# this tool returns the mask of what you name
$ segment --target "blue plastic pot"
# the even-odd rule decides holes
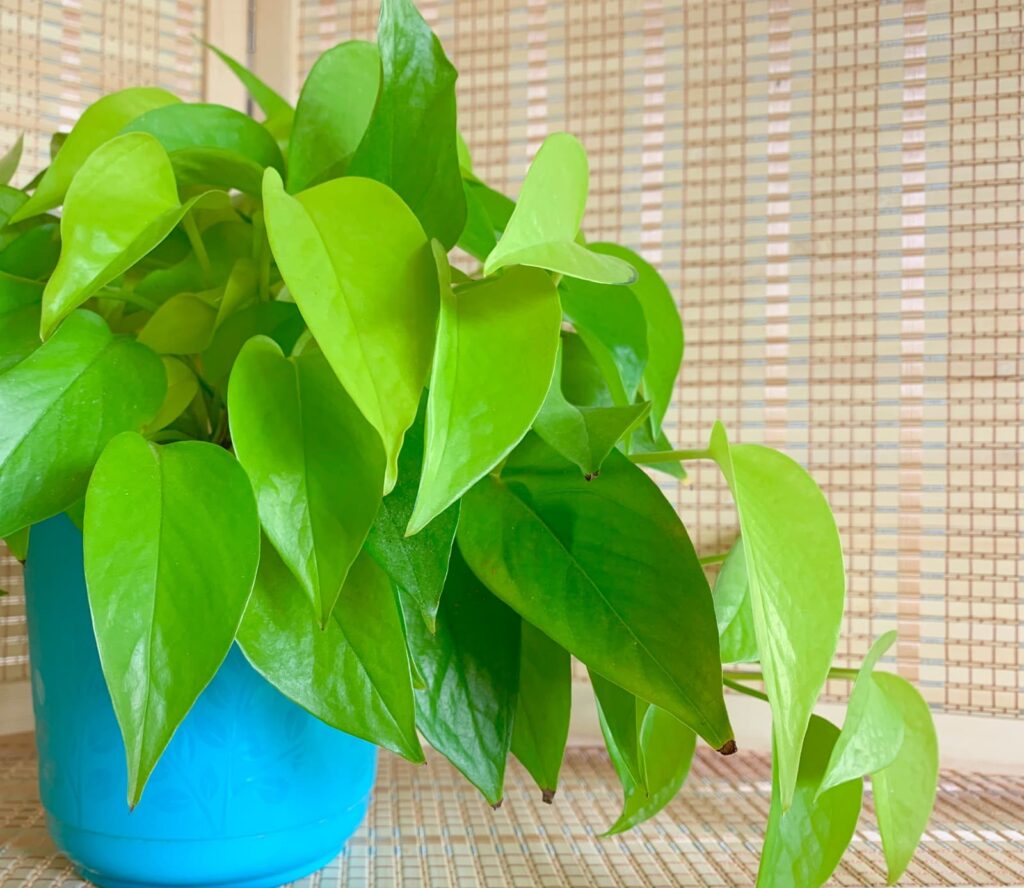
[[[323,867],[335,857],[365,816],[375,773],[376,747],[324,725],[280,694],[251,668],[236,647],[178,730],[151,777],[138,807],[129,812],[124,747],[99,665],[84,582],[81,533],[61,515],[32,528],[25,576],[41,798],[52,838],[87,878],[101,886],[277,886]]]

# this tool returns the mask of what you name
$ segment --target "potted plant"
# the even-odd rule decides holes
[[[682,786],[698,741],[729,755],[737,749],[723,687],[765,699],[773,722],[773,793],[759,884],[808,886],[825,882],[852,836],[869,775],[891,881],[905,869],[934,802],[938,753],[927,705],[904,679],[873,669],[893,637],[880,638],[858,672],[831,668],[844,607],[844,563],[835,523],[820,489],[796,462],[764,446],[732,443],[717,425],[706,448],[673,451],[661,429],[683,353],[683,333],[672,297],[657,271],[626,247],[583,240],[588,161],[574,137],[555,133],[538,150],[515,204],[477,178],[456,127],[455,70],[410,0],[383,0],[377,43],[342,42],[314,64],[295,107],[225,56],[265,114],[260,122],[223,106],[184,103],[161,89],[127,89],[98,100],[59,143],[48,168],[24,189],[0,189],[0,537],[24,557],[42,798],[55,842],[99,885],[276,885],[321,866],[340,850],[366,811],[378,745],[418,763],[424,737],[497,807],[510,752],[552,801],[569,727],[571,655],[589,667],[606,742],[625,794],[615,833],[653,816]],[[734,495],[742,535],[730,552],[699,558],[675,511],[642,466],[680,473],[685,460],[717,462]],[[811,712],[828,677],[854,682],[842,730]],[[704,566],[724,560],[712,593]],[[0,165],[9,182],[17,150]],[[450,264],[452,250],[480,262]]]

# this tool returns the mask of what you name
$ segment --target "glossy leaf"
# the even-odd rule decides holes
[[[232,443],[253,484],[263,529],[288,568],[294,573],[321,626],[326,625],[379,508],[386,460],[378,435],[359,412],[320,353],[310,353],[297,358],[286,358],[275,341],[262,336],[249,340],[236,361],[227,394]]]
[[[75,312],[52,338],[0,376],[0,532],[0,538],[63,511],[84,494],[90,471],[107,442],[122,431],[139,428],[157,412],[164,395],[164,371],[158,358],[148,349],[126,338],[114,338],[101,318],[89,312]]]
[[[352,39],[325,51],[312,66],[303,86],[297,105],[289,144],[288,191],[293,193],[344,174],[365,133],[377,101],[381,78],[381,60],[376,45]]]
[[[14,143],[0,159],[0,185],[8,185],[15,174],[16,173],[21,160],[23,149],[24,135],[20,134]]]
[[[576,468],[532,435],[507,460],[500,479],[488,476],[463,497],[458,542],[473,570],[494,593],[596,672],[641,698],[660,705],[690,725],[715,748],[732,749],[732,733],[723,699],[715,617],[707,581],[679,516],[651,480],[619,453],[610,454],[599,477],[587,483]]]
[[[505,767],[512,739],[518,682],[521,620],[507,607],[487,591],[469,569],[456,548],[453,555],[433,635],[419,618],[406,620],[411,650],[426,683],[426,689],[416,693],[417,725],[427,740],[479,789],[489,803],[497,806],[502,801]]]
[[[168,153],[177,179],[183,185],[204,185],[227,189],[235,188],[259,196],[264,168],[272,167],[283,173],[284,162],[279,148],[272,135],[262,126],[244,113],[221,105],[176,103],[151,110],[139,116],[125,126],[123,132],[145,132],[155,137]]]
[[[293,303],[275,301],[259,303],[229,316],[215,331],[209,347],[203,352],[202,359],[205,379],[216,388],[226,390],[231,369],[245,342],[255,335],[264,335],[274,340],[285,353],[290,353],[305,327],[302,317],[297,306]]]
[[[619,245],[610,243],[593,243],[588,246],[595,252],[616,257],[629,263],[637,272],[637,279],[628,286],[642,306],[646,329],[647,362],[643,372],[643,393],[652,403],[651,419],[653,428],[660,428],[674,395],[676,381],[684,351],[684,332],[679,310],[670,290],[655,268],[635,252]]]
[[[86,497],[84,532],[84,566],[100,661],[127,752],[129,805],[137,804],[150,773],[176,729],[227,656],[250,596],[259,560],[259,526],[253,494],[244,471],[228,450],[206,442],[188,441],[160,447],[129,431],[110,441],[96,465]]]
[[[634,403],[642,380],[648,356],[646,323],[641,305],[629,287],[600,285],[585,281],[565,280],[560,287],[561,304],[566,317],[572,324],[601,370],[616,406],[628,406]]]
[[[419,613],[430,631],[434,631],[437,611],[448,570],[459,516],[459,502],[454,503],[413,536],[406,537],[405,531],[411,517],[421,474],[424,442],[425,405],[406,434],[398,463],[398,481],[394,488],[384,499],[366,541],[366,548]]]
[[[578,140],[566,133],[555,133],[546,138],[527,172],[516,206],[498,243],[485,260],[485,273],[490,275],[504,267],[518,264],[535,266],[572,277],[608,284],[623,284],[636,280],[636,273],[630,264],[613,256],[598,254],[577,242],[587,197],[589,172],[586,154]]]
[[[738,538],[731,548],[717,576],[713,591],[713,596],[719,633],[722,663],[744,663],[757,662],[759,657],[746,563],[745,548]]]
[[[653,817],[668,805],[679,791],[688,776],[696,745],[696,734],[660,707],[646,705],[639,733],[640,756],[647,787],[635,784],[629,771],[622,767],[613,754],[612,758],[624,790],[623,810],[615,822],[604,835],[613,835],[626,831]]]
[[[275,550],[265,539],[254,592],[238,634],[239,644],[252,665],[283,694],[331,726],[391,750],[415,762],[424,761],[414,724],[414,703],[409,662],[399,610],[390,581],[366,554],[358,558],[349,573],[337,606],[323,631],[303,589]]]
[[[138,341],[160,354],[190,355],[203,352],[211,343],[218,311],[198,294],[182,293],[164,302],[148,320],[138,334]]]
[[[411,0],[382,0],[377,36],[382,68],[380,95],[365,134],[348,168],[348,174],[372,178],[391,187],[414,212],[429,236],[438,239],[448,250],[456,243],[465,223],[466,209],[458,158],[455,89],[456,73],[439,42]]]
[[[641,727],[650,705],[590,669],[589,675],[597,707],[600,724],[606,747],[624,787],[646,793],[648,785],[641,753]]]
[[[416,533],[505,457],[528,431],[543,403],[553,377],[561,324],[557,290],[547,275],[535,269],[518,268],[496,280],[466,285],[453,292],[448,279],[446,258],[439,250],[441,309],[427,407],[425,452],[419,491],[407,533]]]
[[[273,252],[283,276],[310,329],[345,389],[381,436],[389,459],[384,490],[394,487],[403,435],[415,418],[430,365],[438,307],[437,276],[429,245],[417,220],[394,192],[379,183],[352,177],[330,181],[292,197],[285,193],[278,174],[268,169],[264,185],[267,228]]]
[[[835,725],[814,715],[809,722],[803,744],[795,790],[788,810],[784,807],[778,770],[773,768],[772,800],[756,885],[766,888],[789,885],[816,888],[828,880],[853,837],[861,807],[863,783],[860,779],[841,784],[817,797],[817,791],[839,732]]]
[[[549,445],[577,465],[588,479],[598,474],[604,460],[619,441],[626,437],[643,422],[651,408],[650,401],[623,407],[578,407],[567,400],[562,390],[563,367],[560,349],[553,380],[540,412],[533,424],[534,431]]]
[[[199,386],[196,375],[188,365],[176,358],[164,356],[162,360],[166,378],[166,393],[163,401],[155,416],[143,427],[143,433],[148,436],[166,427],[185,411],[198,392]]]
[[[925,829],[935,800],[938,782],[939,751],[934,724],[928,706],[917,690],[902,677],[886,673],[877,673],[871,678],[902,716],[904,731],[903,743],[891,765],[872,774],[871,778],[877,819],[888,868],[888,883],[894,884],[906,869]]]
[[[195,198],[183,205],[179,204],[174,176],[167,154],[154,137],[143,133],[130,133],[111,140],[95,151],[79,171],[68,191],[61,221],[62,250],[57,267],[47,284],[43,300],[42,336],[49,336],[60,321],[103,286],[127,270],[161,242],[199,200],[217,200],[213,193]]]
[[[511,751],[524,766],[541,789],[543,801],[551,803],[555,793],[570,726],[572,678],[570,654],[529,623],[523,622],[521,626],[521,642],[518,697],[512,736]]]
[[[29,199],[13,217],[13,221],[19,221],[45,211],[62,203],[74,177],[95,150],[118,134],[127,123],[149,110],[180,101],[174,95],[162,89],[145,87],[125,89],[102,97],[87,108],[72,129]],[[140,186],[139,182],[132,182],[132,175],[125,175],[126,184]]]
[[[873,670],[880,659],[896,640],[897,632],[891,631],[877,639],[865,658],[850,696],[842,731],[832,751],[826,772],[822,780],[819,793],[849,780],[862,778],[889,766],[898,755],[904,739],[904,726],[901,711],[874,679]]]
[[[801,466],[784,454],[760,445],[730,445],[721,424],[715,425],[709,450],[728,481],[737,509],[744,548],[758,648],[772,711],[772,721],[783,810],[792,802],[803,738],[813,708],[831,666],[844,610],[845,569],[838,531],[824,494]]]

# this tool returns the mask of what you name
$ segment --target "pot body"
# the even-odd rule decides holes
[[[63,514],[33,527],[25,576],[40,791],[49,829],[54,841],[87,878],[101,886],[279,886],[324,866],[337,855],[365,816],[375,773],[376,748],[325,725],[280,694],[251,667],[236,646],[177,731],[150,778],[140,803],[132,812],[127,805],[127,776],[123,743],[100,667],[84,582],[81,533]]]

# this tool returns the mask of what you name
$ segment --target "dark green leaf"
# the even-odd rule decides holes
[[[647,791],[647,781],[642,760],[640,734],[644,718],[651,705],[591,670],[589,674],[606,747],[624,787]]]
[[[819,796],[817,791],[839,732],[830,722],[816,716],[811,716],[804,739],[795,788],[790,807],[785,809],[777,767],[773,769],[772,800],[758,875],[757,885],[766,888],[777,886],[800,886],[804,888],[817,888],[828,880],[853,836],[861,808],[863,782],[859,779],[839,785]]]
[[[518,264],[534,266],[572,277],[603,283],[616,284],[629,283],[637,278],[631,265],[613,256],[598,254],[577,242],[587,198],[589,173],[586,153],[578,140],[566,133],[556,133],[547,137],[530,166],[514,210],[497,245],[485,261],[485,273],[490,275],[504,267]]]
[[[0,373],[14,366],[40,346],[38,333],[42,284],[0,273]]]
[[[562,338],[562,387],[564,395],[570,403],[581,406],[600,407],[613,406],[612,396],[600,368],[579,335],[571,332],[563,331]]]
[[[27,201],[28,196],[25,192],[7,185],[0,185],[0,229],[4,228],[13,214]]]
[[[508,222],[515,205],[511,199],[476,180],[464,179],[463,183],[467,208],[466,224],[458,242],[458,246],[482,262],[493,251],[500,236]]]
[[[20,562],[24,564],[27,558],[31,528],[27,526],[6,537],[3,541],[12,556]]]
[[[405,530],[411,518],[422,467],[424,439],[425,402],[414,423],[406,433],[398,464],[398,481],[393,490],[385,497],[366,542],[366,549],[390,576],[402,595],[407,596],[423,618],[430,632],[434,631],[436,615],[447,573],[459,517],[459,503],[455,502],[414,536],[405,537]]]
[[[129,805],[138,803],[149,775],[174,732],[227,656],[251,593],[259,559],[259,524],[253,495],[244,470],[228,451],[211,443],[189,441],[158,447],[127,431],[109,442],[95,467],[86,496],[84,534],[84,562],[91,613],[102,667],[127,752]]]
[[[329,725],[397,752],[414,762],[423,762],[423,754],[416,735],[410,667],[399,610],[390,581],[366,554],[359,557],[349,573],[337,606],[323,631],[305,593],[273,547],[265,539],[255,589],[237,638],[248,660],[277,689]]]
[[[382,0],[377,40],[382,66],[380,97],[365,134],[347,170],[350,175],[369,177],[390,186],[416,214],[429,237],[438,239],[449,250],[457,241],[465,223],[466,209],[458,158],[455,91],[456,71],[444,54],[443,48],[411,0]]]
[[[526,434],[540,409],[552,381],[559,340],[561,320],[557,291],[549,276],[535,269],[517,268],[497,279],[463,286],[453,293],[447,274],[447,260],[439,248],[441,310],[427,408],[425,453],[419,491],[407,533],[416,533],[503,459]]]
[[[894,707],[901,713],[904,729],[903,741],[898,754],[889,766],[872,774],[871,778],[877,818],[888,868],[888,884],[894,884],[904,872],[910,861],[927,824],[935,799],[938,782],[939,751],[934,724],[928,706],[917,690],[902,677],[880,672],[872,677]]]
[[[772,725],[783,810],[787,809],[792,799],[804,735],[812,711],[831,666],[844,610],[845,567],[836,523],[822,491],[800,465],[778,451],[758,445],[730,445],[721,424],[714,425],[709,452],[719,464],[731,488],[736,505],[744,547],[758,648],[772,710]]]
[[[566,279],[560,286],[561,305],[566,317],[573,325],[601,370],[616,406],[633,405],[643,377],[648,355],[646,323],[642,306],[629,287],[602,285],[586,281]]]
[[[674,395],[676,381],[684,351],[684,333],[679,311],[671,292],[655,268],[633,251],[616,244],[595,243],[589,245],[594,252],[615,256],[629,263],[637,271],[638,277],[629,287],[642,306],[646,328],[647,361],[643,374],[643,392],[653,405],[651,415],[652,429],[660,428]]]
[[[737,539],[731,548],[717,576],[713,591],[713,596],[719,631],[722,663],[740,663],[757,662],[759,658],[747,572],[745,550],[741,540]]]
[[[437,617],[436,632],[432,635],[421,619],[406,619],[411,649],[426,682],[426,690],[416,693],[418,727],[427,740],[478,788],[490,804],[497,805],[502,801],[505,768],[512,738],[518,683],[520,639],[520,621],[513,612],[485,590],[455,549]]]
[[[415,418],[431,360],[438,307],[438,282],[430,246],[416,218],[393,191],[374,181],[353,177],[333,180],[291,197],[285,192],[277,172],[268,169],[264,185],[267,229],[278,266],[310,329],[345,389],[381,436],[389,459],[385,491],[394,486],[403,435]]]
[[[45,211],[62,203],[66,192],[76,174],[95,150],[118,134],[127,123],[149,110],[180,101],[176,97],[162,89],[152,88],[131,88],[112,93],[99,99],[86,109],[67,137],[53,161],[43,175],[33,194],[14,216],[13,221],[18,221]],[[127,184],[135,184],[141,188],[144,184],[132,183],[129,175]]]
[[[274,301],[259,303],[229,316],[215,331],[210,346],[202,353],[203,378],[213,386],[221,390],[226,388],[233,364],[246,341],[255,335],[265,335],[276,341],[285,353],[290,353],[305,328],[304,322],[298,308],[294,303]]]
[[[139,116],[125,126],[122,132],[145,132],[155,137],[168,153],[178,181],[184,185],[204,185],[227,189],[235,188],[259,196],[264,168],[272,167],[283,173],[284,162],[279,148],[273,137],[264,127],[242,112],[221,105],[176,103],[151,110]]]
[[[43,280],[51,274],[57,264],[61,247],[59,232],[59,223],[48,221],[42,224],[34,225],[22,231],[12,231],[12,237],[0,250],[0,273],[11,275],[30,280]]]
[[[341,386],[324,357],[314,351],[297,358],[286,358],[275,341],[261,335],[248,341],[236,361],[229,386],[228,403],[232,443],[253,484],[263,529],[289,569],[294,573],[321,626],[325,626],[380,506],[386,460],[379,438]]]
[[[572,465],[532,434],[509,458],[499,479],[489,476],[464,495],[458,542],[474,572],[503,600],[592,669],[639,697],[662,706],[690,725],[715,748],[732,747],[732,731],[723,699],[715,617],[707,581],[685,530],[674,509],[644,472],[619,453],[610,454],[599,477],[588,483]]]
[[[138,428],[157,412],[164,394],[164,371],[158,358],[148,349],[128,339],[113,337],[102,319],[88,311],[74,312],[52,338],[0,376],[0,532],[2,537],[63,511],[84,493],[89,474],[104,445],[118,432]]]
[[[381,77],[381,60],[376,45],[354,40],[342,43],[324,52],[314,64],[307,77],[298,101],[289,145],[288,190],[293,193],[344,174],[365,133],[377,101]]]
[[[512,738],[511,751],[524,766],[541,789],[543,801],[550,803],[555,793],[569,731],[571,707],[571,662],[569,653],[529,623],[523,622],[521,626],[521,644],[518,697]]]

